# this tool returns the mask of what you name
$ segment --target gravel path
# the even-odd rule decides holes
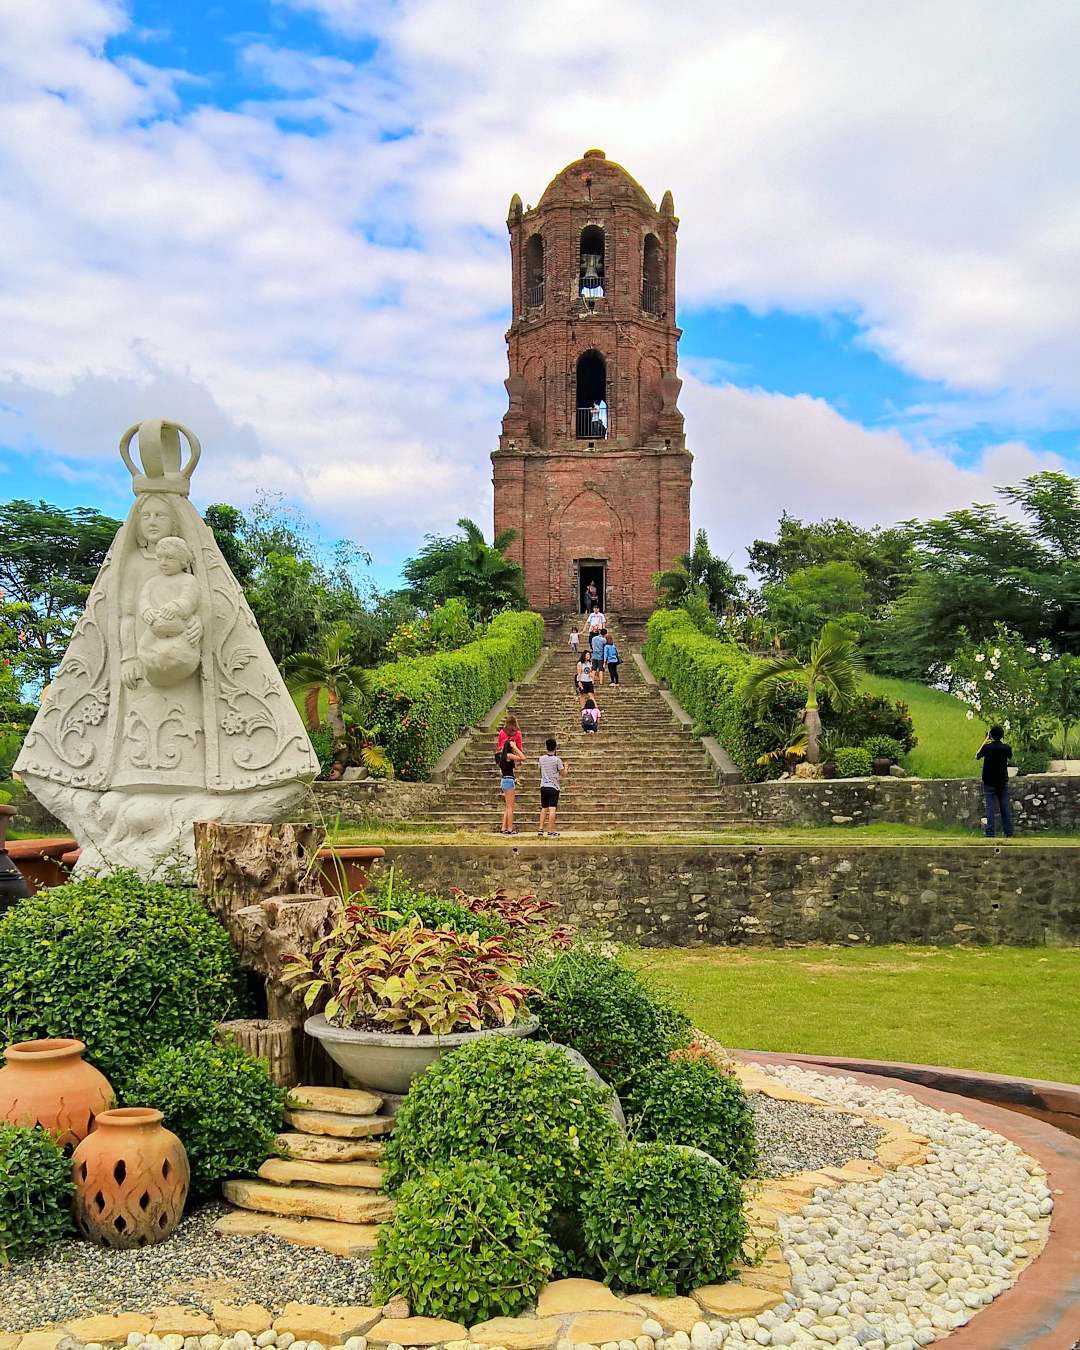
[[[802,1104],[777,1100],[756,1092],[749,1097],[758,1136],[761,1175],[775,1176],[832,1166],[838,1167],[853,1159],[873,1159],[876,1154],[876,1145],[884,1132],[859,1117]]]
[[[369,1260],[337,1257],[321,1251],[298,1248],[271,1237],[223,1238],[214,1234],[213,1225],[226,1206],[212,1202],[187,1217],[170,1240],[152,1247],[113,1252],[76,1239],[62,1242],[42,1256],[21,1262],[0,1273],[0,1331],[22,1331],[92,1313],[116,1311],[146,1311],[157,1305],[183,1304],[208,1311],[215,1298],[228,1303],[258,1302],[279,1313],[288,1301],[333,1304],[363,1304],[369,1301],[372,1274]]]

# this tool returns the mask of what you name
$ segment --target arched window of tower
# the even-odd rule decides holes
[[[544,306],[544,245],[542,236],[538,233],[529,237],[525,249],[525,284],[526,306],[530,308]]]
[[[608,433],[608,406],[606,398],[606,366],[603,356],[595,350],[590,350],[578,357],[576,369],[576,438],[590,440],[605,439]]]
[[[589,225],[583,229],[580,238],[580,295],[586,299],[593,299],[604,295],[604,232],[599,226]]]
[[[660,241],[653,233],[647,233],[643,242],[642,265],[642,308],[646,313],[660,317],[663,311],[663,270]]]

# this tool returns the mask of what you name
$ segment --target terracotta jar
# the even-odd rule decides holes
[[[23,1126],[41,1125],[61,1147],[74,1147],[92,1131],[97,1115],[114,1104],[115,1094],[105,1076],[82,1058],[86,1047],[79,1039],[65,1038],[37,1040],[10,1045],[4,1053],[5,1067],[0,1070],[0,1119]]]
[[[94,1241],[113,1248],[143,1247],[163,1240],[175,1230],[182,1216],[190,1178],[186,1151],[177,1136],[163,1127],[161,1111],[133,1106],[106,1111],[98,1116],[95,1129],[76,1149],[72,1157],[72,1175],[76,1190],[74,1208],[77,1224],[84,1235]]]

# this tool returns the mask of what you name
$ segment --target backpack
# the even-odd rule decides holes
[[[583,708],[581,714],[581,719],[583,727],[585,724],[598,725],[600,713],[598,708]]]

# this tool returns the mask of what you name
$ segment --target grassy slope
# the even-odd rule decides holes
[[[919,742],[908,757],[908,767],[916,776],[932,778],[976,776],[977,765],[974,757],[985,731],[981,724],[968,720],[963,705],[951,695],[913,682],[866,674],[859,681],[863,690],[902,700],[908,705]]]
[[[915,1061],[1080,1083],[1080,1041],[1074,1031],[1080,1020],[1080,949],[1015,948],[941,949],[896,946],[871,948],[733,949],[649,949],[631,953],[630,960],[673,989],[697,1025],[730,1047]]]

